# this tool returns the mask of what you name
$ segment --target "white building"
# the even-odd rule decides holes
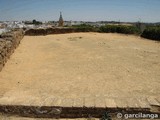
[[[3,28],[4,29],[0,29],[0,35],[3,33],[11,31],[9,29]]]

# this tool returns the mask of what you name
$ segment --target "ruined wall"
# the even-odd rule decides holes
[[[0,36],[0,71],[1,71],[3,67],[7,61],[7,60],[11,55],[14,51],[14,50],[19,44],[24,35],[24,34],[23,30],[17,30],[13,31],[10,32],[6,33],[5,33],[1,35]]]
[[[42,35],[55,34],[61,34],[68,33],[79,32],[81,32],[74,28],[49,28],[45,29],[41,28],[43,29],[30,29],[25,31],[25,35],[34,36]]]

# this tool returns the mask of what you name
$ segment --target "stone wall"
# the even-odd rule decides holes
[[[157,112],[151,112],[149,108],[122,108],[114,107],[116,108],[100,107],[69,107],[51,106],[31,106],[13,105],[0,105],[0,113],[3,114],[7,114],[11,116],[11,115],[18,116],[34,118],[57,118],[55,119],[64,118],[99,118],[106,117],[104,116],[105,114],[103,113],[110,113],[108,114],[112,117],[110,118],[117,118],[117,113],[128,114],[137,114],[141,113],[146,114],[160,114]],[[105,119],[107,120],[107,118],[103,118]],[[87,119],[89,120],[91,119]]]
[[[0,36],[0,72],[7,61],[8,57],[9,59],[11,55],[14,51],[14,50],[19,44],[24,35],[24,34],[23,30],[18,29],[20,30],[16,30],[6,33],[5,33],[1,35]]]

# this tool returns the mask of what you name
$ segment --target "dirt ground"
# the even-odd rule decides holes
[[[160,97],[160,43],[154,41],[143,39],[137,36],[114,34],[90,33],[74,33],[70,34],[65,34],[42,36],[25,36],[18,47],[15,52],[8,61],[3,69],[0,73],[0,99],[2,99],[1,104],[9,102],[10,99],[16,102],[22,103],[27,102],[31,103],[32,99],[36,100],[37,105],[42,100],[49,97],[76,98],[82,97],[99,96],[123,98],[129,98],[136,97],[134,98],[153,97]]]

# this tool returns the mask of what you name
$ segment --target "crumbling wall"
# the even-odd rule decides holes
[[[24,35],[24,34],[23,30],[19,29],[19,30],[12,31],[7,33],[5,33],[1,35],[0,36],[0,71],[1,71],[3,67],[7,61],[7,60],[11,55],[14,51],[14,50],[19,44]]]
[[[49,28],[45,29],[41,28],[42,29],[32,29],[26,30],[25,35],[36,36],[41,35],[56,34],[62,34],[67,33],[80,32],[78,31],[74,28]]]

